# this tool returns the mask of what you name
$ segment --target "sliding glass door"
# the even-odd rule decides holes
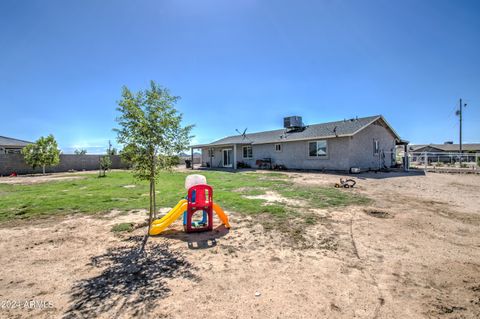
[[[231,149],[223,149],[223,167],[232,167],[232,160],[233,150]]]

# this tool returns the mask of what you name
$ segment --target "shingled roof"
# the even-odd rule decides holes
[[[401,139],[398,135],[385,120],[381,115],[359,118],[358,118],[326,123],[316,124],[306,126],[303,130],[291,131],[284,129],[246,134],[244,138],[242,135],[237,135],[226,137],[208,144],[197,145],[191,146],[195,148],[205,146],[217,146],[231,144],[261,144],[274,143],[321,138],[329,138],[351,136],[378,120],[383,121],[387,127],[391,130],[393,135],[399,140]]]
[[[0,136],[0,146],[5,147],[23,147],[29,144],[32,144],[32,142],[24,141],[26,140],[21,140],[3,136]]]

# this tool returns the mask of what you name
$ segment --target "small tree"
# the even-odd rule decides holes
[[[105,155],[100,158],[100,168],[99,177],[105,177],[106,175],[106,171],[108,171],[111,167],[112,163],[111,160],[110,155]]]
[[[59,164],[60,160],[60,150],[58,149],[58,145],[53,135],[50,135],[46,137],[41,137],[34,143],[28,145],[22,149],[22,153],[24,157],[26,163],[34,168],[41,166],[43,173],[44,175],[46,166],[54,166]]]
[[[149,226],[156,215],[156,207],[155,184],[160,170],[172,168],[173,164],[172,157],[187,147],[191,138],[190,133],[193,126],[182,126],[182,116],[174,107],[179,98],[171,95],[168,89],[162,87],[151,81],[149,89],[133,93],[125,86],[122,92],[122,98],[118,103],[119,107],[116,109],[122,114],[116,119],[121,128],[116,129],[118,142],[124,145],[121,157],[126,158],[131,162],[135,177],[142,180],[148,180],[150,184]]]
[[[75,155],[85,155],[87,154],[87,150],[85,149],[75,149],[74,152]]]

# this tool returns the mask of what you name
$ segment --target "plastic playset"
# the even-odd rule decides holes
[[[194,232],[209,231],[213,230],[213,212],[215,212],[226,228],[230,228],[228,218],[222,208],[213,201],[213,188],[207,184],[205,176],[194,174],[186,177],[185,183],[185,187],[188,191],[186,198],[179,201],[176,206],[169,211],[165,216],[152,222],[149,235],[158,235],[183,214],[183,224],[185,232]],[[197,221],[193,220],[194,215],[198,212],[202,212],[202,219]]]

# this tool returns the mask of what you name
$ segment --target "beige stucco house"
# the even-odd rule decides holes
[[[382,115],[348,119],[332,122],[309,125],[304,125],[300,116],[284,118],[284,128],[277,130],[229,136],[211,143],[191,146],[192,149],[202,149],[202,166],[211,167],[234,168],[247,165],[254,168],[271,163],[272,167],[276,165],[292,169],[333,170],[347,171],[354,167],[362,169],[378,169],[392,167],[395,163],[395,145],[405,143]]]

